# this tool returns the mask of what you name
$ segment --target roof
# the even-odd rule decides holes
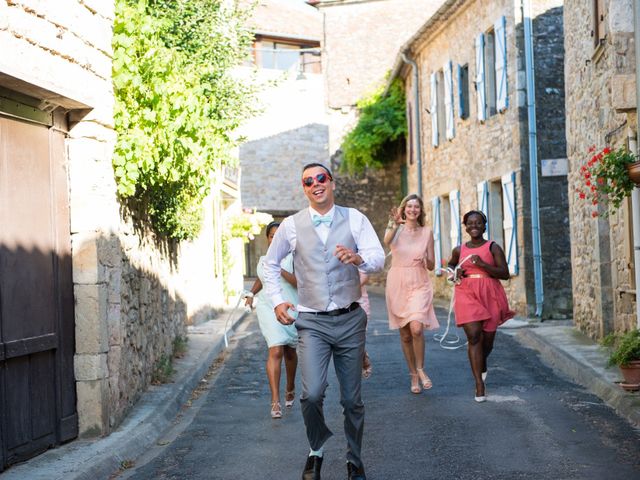
[[[250,23],[258,34],[301,40],[322,41],[322,14],[315,8],[300,0],[258,0]],[[245,0],[245,4],[253,3],[252,0]]]
[[[468,0],[446,0],[440,8],[424,23],[422,27],[401,46],[398,52],[386,86],[385,92],[389,89],[391,84],[400,74],[405,64],[403,56],[408,54],[415,47],[417,43],[425,37],[436,31],[441,24],[456,13]]]

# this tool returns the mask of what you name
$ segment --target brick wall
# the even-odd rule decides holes
[[[579,201],[574,191],[581,184],[579,170],[588,158],[587,150],[592,144],[602,148],[607,142],[615,147],[625,144],[627,134],[634,130],[635,116],[616,111],[614,100],[619,93],[616,81],[627,77],[635,72],[632,12],[633,8],[631,0],[613,0],[606,2],[605,15],[606,40],[599,49],[594,49],[592,34],[592,2],[565,1],[564,13],[565,51],[566,115],[567,143],[569,162],[569,193],[571,236],[571,259],[573,270],[574,321],[579,328],[594,338],[599,338],[610,332],[629,329],[636,324],[632,261],[632,247],[630,231],[630,207],[628,203],[615,214],[609,217],[591,218],[591,206]]]

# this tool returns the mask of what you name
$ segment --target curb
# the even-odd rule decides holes
[[[78,439],[60,447],[49,450],[38,456],[23,463],[11,467],[0,475],[5,480],[88,480],[107,479],[119,470],[123,462],[133,461],[147,451],[170,425],[224,347],[224,338],[221,327],[215,334],[188,333],[189,351],[184,358],[175,360],[175,371],[172,383],[156,386],[151,386],[146,390],[119,427],[109,435],[103,438],[88,440]],[[231,323],[229,331],[230,337],[248,315],[242,310],[239,316]]]
[[[578,333],[571,327],[536,327],[519,329],[514,336],[521,344],[534,349],[540,353],[543,360],[553,368],[584,387],[602,400],[636,428],[640,428],[640,394],[626,392],[614,382],[620,378],[614,370],[606,369],[606,356],[595,343]]]

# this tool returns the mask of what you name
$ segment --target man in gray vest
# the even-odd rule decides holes
[[[335,184],[330,170],[321,164],[313,163],[303,167],[302,182],[304,191],[310,206],[285,219],[278,230],[267,253],[264,271],[266,288],[273,301],[276,318],[284,325],[295,322],[291,314],[295,309],[298,314],[295,324],[299,335],[298,353],[302,382],[301,404],[310,450],[302,476],[302,480],[319,480],[323,456],[323,445],[332,434],[326,425],[323,413],[323,401],[327,383],[328,364],[332,356],[339,384],[344,416],[344,427],[347,440],[347,463],[348,479],[355,480],[366,480],[361,454],[364,419],[364,405],[361,399],[361,374],[365,343],[366,315],[357,302],[361,295],[359,270],[369,273],[381,270],[384,264],[384,252],[370,221],[357,210],[334,205]],[[294,268],[298,289],[299,305],[295,306],[283,300],[280,287],[280,262],[289,252],[293,252]]]

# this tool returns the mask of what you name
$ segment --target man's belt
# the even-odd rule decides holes
[[[360,305],[358,302],[354,302],[347,307],[328,311],[320,311],[314,313],[318,315],[336,316],[348,313],[360,307]]]

